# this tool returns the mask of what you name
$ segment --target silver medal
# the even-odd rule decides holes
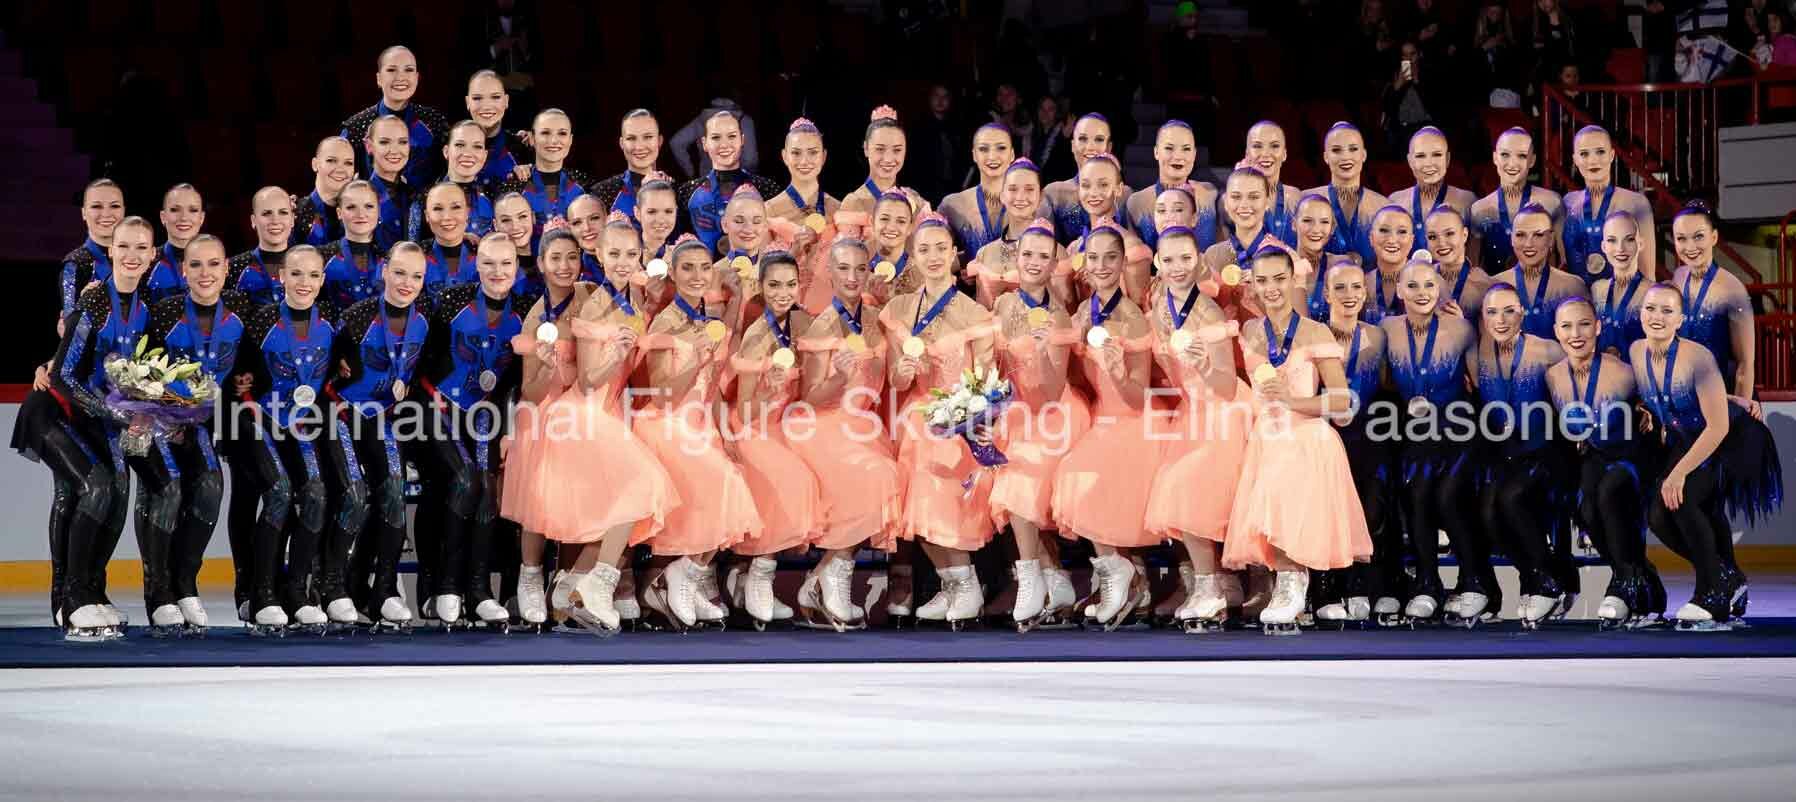
[[[304,407],[311,407],[316,400],[316,391],[311,386],[302,384],[295,388],[291,395],[292,400],[297,406]]]
[[[545,322],[540,325],[536,331],[536,338],[539,342],[551,344],[555,343],[559,337],[559,332],[555,323],[551,322]]]
[[[1408,410],[1412,416],[1419,417],[1428,417],[1432,415],[1434,408],[1431,402],[1425,396],[1416,396],[1411,399],[1408,404]]]
[[[496,387],[497,381],[497,374],[493,371],[489,369],[483,371],[479,376],[478,380],[480,389],[484,392],[490,392]]]

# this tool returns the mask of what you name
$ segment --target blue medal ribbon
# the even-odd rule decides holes
[[[861,314],[861,306],[857,304],[856,310],[851,314],[839,298],[832,298],[832,305],[835,311],[845,324],[855,335],[859,335],[863,332],[860,320]]]
[[[953,299],[957,292],[954,286],[950,285],[946,291],[940,296],[925,314],[915,320],[910,331],[913,337],[918,336],[941,314]],[[918,311],[922,309],[921,300],[927,298],[925,289],[919,301]]]
[[[1408,348],[1412,366],[1418,378],[1418,386],[1415,390],[1415,395],[1425,396],[1429,388],[1428,377],[1432,363],[1440,321],[1439,316],[1431,316],[1422,351],[1418,357],[1415,331],[1405,320],[1404,327],[1408,337]]]
[[[1269,317],[1262,318],[1267,344],[1268,351],[1267,356],[1268,362],[1276,368],[1281,367],[1289,358],[1297,329],[1300,316],[1293,312],[1290,321],[1287,326],[1281,342],[1275,339],[1275,332]],[[1274,343],[1279,343],[1278,348],[1274,348]]]
[[[1175,307],[1174,296],[1170,290],[1165,291],[1165,299],[1168,311],[1171,316],[1172,328],[1176,330],[1182,329],[1200,293],[1194,286],[1189,292],[1183,304]]]
[[[775,336],[781,348],[792,348],[792,343],[791,337],[786,327],[782,326],[771,310],[763,308],[764,319]],[[788,317],[788,326],[790,321]]]
[[[1090,297],[1089,306],[1089,319],[1092,327],[1103,326],[1114,311],[1123,296],[1123,291],[1119,287],[1110,300],[1100,307],[1098,294],[1094,292]]]
[[[1699,286],[1698,292],[1693,300],[1690,294],[1690,282],[1693,272],[1687,273],[1682,288],[1682,293],[1686,318],[1681,328],[1680,336],[1692,337],[1695,321],[1702,310],[1713,281],[1720,271],[1712,260]]]

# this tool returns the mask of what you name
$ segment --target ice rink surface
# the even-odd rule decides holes
[[[1789,800],[1796,781],[1796,660],[1699,660],[715,666],[10,670],[0,673],[0,799],[316,800],[980,800],[1287,799],[1310,800]]]

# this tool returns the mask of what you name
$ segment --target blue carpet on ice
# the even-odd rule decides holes
[[[1588,624],[1563,624],[1525,633],[1511,623],[1483,630],[1307,631],[1297,637],[1267,637],[1256,631],[1234,631],[1200,636],[1165,630],[1113,632],[1039,631],[1020,636],[1010,631],[951,632],[877,631],[851,633],[730,631],[686,634],[624,633],[607,641],[583,634],[416,633],[412,635],[354,635],[257,639],[236,628],[217,628],[204,639],[156,640],[139,631],[121,640],[97,644],[65,643],[53,628],[0,628],[0,667],[404,666],[408,665],[647,664],[1094,661],[1347,660],[1796,657],[1796,618],[1753,619],[1751,628],[1724,633],[1686,633],[1663,629],[1634,632],[1597,632]]]

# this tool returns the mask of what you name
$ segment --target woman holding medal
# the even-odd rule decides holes
[[[646,327],[630,277],[639,267],[639,238],[632,226],[608,227],[603,251],[607,278],[575,312],[569,304],[580,301],[589,285],[577,284],[563,297],[579,259],[573,241],[554,231],[544,239],[544,270],[551,289],[529,318],[535,326],[534,360],[525,369],[524,398],[546,384],[548,394],[538,413],[541,423],[530,431],[520,422],[520,436],[508,459],[505,501],[508,517],[517,510],[519,524],[563,545],[573,558],[554,590],[556,619],[568,618],[602,637],[615,634],[623,624],[615,599],[622,575],[619,568],[628,546],[656,537],[681,499],[661,462],[632,429],[624,411],[624,392],[643,356],[636,343]],[[528,610],[525,586],[532,583],[530,543],[525,541],[525,568],[520,577],[520,610]],[[513,463],[528,469],[524,476],[509,476]],[[514,501],[514,489],[526,497]]]
[[[1329,202],[1335,223],[1335,229],[1326,251],[1331,254],[1358,254],[1363,267],[1375,263],[1376,257],[1369,238],[1373,216],[1389,203],[1388,198],[1363,185],[1363,172],[1367,156],[1363,136],[1355,126],[1345,122],[1336,122],[1325,135],[1323,160],[1329,171],[1330,182],[1326,185],[1305,191],[1324,196]]]
[[[1742,516],[1750,522],[1775,513],[1781,505],[1782,469],[1771,434],[1738,397],[1729,397],[1726,386],[1727,374],[1699,341],[1679,334],[1685,322],[1684,296],[1675,285],[1658,284],[1649,289],[1641,311],[1646,338],[1633,345],[1630,363],[1655,427],[1661,432],[1667,451],[1648,514],[1648,522],[1656,537],[1693,564],[1696,574],[1695,594],[1676,614],[1679,630],[1726,631],[1744,616],[1748,599],[1747,579],[1735,561],[1729,515]]]
[[[786,410],[797,401],[803,384],[793,334],[808,331],[813,319],[798,306],[799,267],[795,258],[785,251],[768,251],[761,256],[757,276],[762,309],[743,331],[741,342],[729,365],[736,384],[731,430],[724,448],[733,451],[763,524],[762,534],[744,539],[731,548],[738,555],[752,558],[742,582],[728,581],[733,604],[746,611],[758,629],[775,620],[791,619],[793,611],[774,596],[773,583],[778,565],[775,554],[814,541],[824,525],[824,509],[815,474],[786,442],[783,423]]]
[[[1001,123],[989,122],[977,129],[972,140],[972,161],[979,174],[979,181],[973,187],[944,196],[938,210],[949,222],[963,263],[969,262],[985,245],[1002,237],[1007,228],[1007,207],[1002,198],[1002,189],[1009,166],[1015,158],[1012,131]]]
[[[250,389],[242,396],[252,429],[232,443],[233,494],[244,493],[253,522],[252,544],[243,562],[252,567],[247,582],[250,594],[240,612],[254,636],[276,634],[291,622],[302,629],[354,627],[358,615],[346,592],[328,595],[325,576],[316,590],[307,588],[330,506],[357,525],[365,512],[364,499],[329,501],[324,470],[347,475],[353,453],[317,404],[330,374],[329,354],[336,329],[319,307],[324,285],[323,258],[312,245],[297,245],[288,250],[281,268],[282,299],[246,314],[237,372],[251,376]],[[328,609],[320,611],[318,596],[328,596]]]
[[[583,391],[570,389],[577,377],[572,321],[593,294],[594,286],[580,281],[581,251],[575,238],[559,223],[542,236],[540,264],[546,289],[542,297],[531,305],[523,321],[522,332],[512,338],[511,347],[520,358],[519,399],[515,428],[509,432],[503,448],[504,470],[500,495],[500,514],[523,527],[520,542],[521,558],[516,603],[518,617],[526,626],[541,627],[547,623],[546,582],[543,560],[546,544],[544,532],[561,528],[547,518],[549,507],[538,502],[565,479],[544,471],[549,407],[566,392],[578,395]],[[597,433],[580,433],[588,440]]]
[[[1324,276],[1338,261],[1338,257],[1325,250],[1334,233],[1335,220],[1331,206],[1326,196],[1311,193],[1302,196],[1294,205],[1289,224],[1292,232],[1296,267],[1302,273],[1306,267],[1310,269],[1304,283],[1307,294],[1306,312],[1311,319],[1322,321],[1329,320],[1332,314],[1332,304],[1327,296]],[[1354,267],[1361,268],[1363,277],[1363,266],[1355,262]]]
[[[425,257],[418,245],[404,241],[394,248],[383,270],[380,295],[360,301],[342,313],[330,355],[339,372],[325,390],[336,402],[334,427],[355,455],[346,471],[326,473],[333,497],[344,509],[328,532],[324,559],[326,596],[334,603],[346,595],[378,629],[408,629],[413,615],[398,589],[398,564],[406,536],[405,469],[400,456],[394,409],[408,397],[415,369],[430,327],[419,302],[424,288]],[[367,515],[359,521],[349,515],[360,498]],[[353,542],[354,565],[345,568]],[[372,573],[372,588],[364,584]]]
[[[1243,284],[1244,270],[1263,247],[1289,248],[1264,228],[1265,211],[1271,185],[1264,175],[1250,167],[1237,169],[1228,176],[1221,201],[1226,218],[1233,226],[1233,232],[1203,252],[1203,271],[1199,278],[1218,284],[1215,299],[1230,319],[1243,320],[1253,317],[1253,310],[1249,308],[1251,289]]]
[[[724,236],[718,246],[729,246],[716,260],[711,271],[716,280],[712,294],[731,286],[738,288],[738,303],[733,304],[734,311],[742,315],[759,313],[752,302],[758,294],[757,277],[757,263],[762,253],[771,249],[770,221],[764,199],[752,185],[744,185],[733,194],[724,208],[721,221]],[[731,318],[723,320],[732,332],[741,330],[750,322],[744,318]],[[791,224],[782,221],[778,224],[790,232]],[[727,270],[734,283],[723,282]]]
[[[1075,346],[1084,380],[1095,392],[1092,410],[1094,423],[1062,459],[1055,475],[1052,508],[1059,533],[1090,540],[1098,556],[1093,559],[1095,608],[1086,613],[1109,630],[1121,625],[1147,591],[1146,577],[1140,576],[1125,551],[1153,546],[1162,539],[1143,525],[1161,448],[1150,440],[1144,422],[1151,371],[1151,334],[1148,318],[1123,292],[1125,233],[1115,224],[1101,220],[1089,236],[1085,275],[1092,294],[1075,310],[1081,345]]]
[[[1374,611],[1381,625],[1434,619],[1441,610],[1444,597],[1448,614],[1455,623],[1466,625],[1494,619],[1501,606],[1500,589],[1488,569],[1489,546],[1473,512],[1475,484],[1471,446],[1450,436],[1445,413],[1450,406],[1464,406],[1468,356],[1479,340],[1464,317],[1439,313],[1444,284],[1432,263],[1417,259],[1405,267],[1396,284],[1403,301],[1403,314],[1386,316],[1380,324],[1392,384],[1406,413],[1407,429],[1397,457],[1398,472],[1392,481],[1408,527],[1410,552],[1417,573],[1413,583],[1405,583],[1399,570],[1402,531],[1394,526],[1384,527],[1378,575],[1373,583]],[[1458,587],[1449,599],[1442,587],[1438,565],[1438,535],[1445,530],[1459,562]],[[1407,584],[1407,602],[1400,600]]]
[[[419,466],[429,498],[442,503],[421,503],[414,533],[420,560],[419,597],[431,600],[434,613],[447,627],[457,625],[468,607],[479,624],[493,628],[507,623],[510,615],[492,596],[488,564],[497,505],[501,409],[520,379],[519,363],[510,345],[526,325],[518,310],[536,299],[518,299],[512,291],[516,278],[515,248],[504,234],[490,234],[479,243],[476,282],[448,288],[434,298],[430,328],[418,372],[426,439],[407,443],[413,461]]]
[[[1577,442],[1577,519],[1612,568],[1612,577],[1596,614],[1603,627],[1639,628],[1660,622],[1666,609],[1666,592],[1645,551],[1646,503],[1641,475],[1655,475],[1654,451],[1637,431],[1632,408],[1637,398],[1633,372],[1624,360],[1598,350],[1604,324],[1589,301],[1580,297],[1565,301],[1556,311],[1555,334],[1567,358],[1549,369],[1545,380],[1558,411],[1560,431]]]
[[[1565,357],[1557,342],[1544,341],[1523,330],[1523,299],[1515,288],[1499,282],[1484,297],[1482,337],[1467,359],[1467,369],[1477,388],[1481,404],[1480,421],[1490,420],[1490,432],[1503,431],[1483,461],[1479,508],[1485,535],[1504,534],[1506,551],[1517,565],[1523,597],[1519,611],[1523,627],[1533,629],[1544,620],[1569,613],[1569,596],[1577,592],[1577,575],[1554,553],[1553,498],[1554,468],[1551,420],[1540,417],[1543,402],[1551,406],[1545,378],[1548,368]],[[1488,564],[1488,549],[1479,543],[1459,551],[1462,577],[1471,569],[1494,587],[1495,578]]]
[[[915,612],[919,620],[946,621],[955,628],[980,615],[985,600],[969,556],[992,538],[989,498],[992,479],[958,437],[938,437],[927,429],[920,408],[930,397],[930,390],[955,387],[965,369],[984,370],[993,367],[993,335],[997,326],[990,313],[957,290],[955,283],[955,249],[947,221],[940,214],[924,214],[912,235],[910,253],[923,284],[918,291],[899,294],[880,312],[879,321],[886,335],[892,389],[900,394],[898,424],[899,463],[906,483],[904,509],[897,534],[901,540],[918,539],[942,581],[942,592]]]
[[[716,603],[714,554],[744,540],[763,536],[764,526],[741,468],[728,456],[719,428],[721,370],[731,346],[730,320],[739,320],[740,294],[720,307],[710,294],[721,280],[701,241],[683,238],[673,248],[670,280],[677,291],[672,305],[660,313],[638,345],[652,394],[647,405],[636,411],[632,425],[635,435],[662,464],[681,503],[666,514],[665,527],[651,537],[631,539],[648,543],[663,565],[644,596],[648,607],[668,617],[669,626],[682,631],[701,622],[721,623],[728,612]],[[629,237],[633,247],[607,260],[607,276],[613,286],[624,286],[641,264],[635,230],[626,223],[607,229],[607,242]],[[621,309],[626,295],[601,287]]]
[[[882,307],[897,295],[916,292],[924,281],[921,273],[909,271],[911,255],[908,247],[914,221],[918,219],[916,208],[907,195],[897,192],[887,192],[880,196],[869,223],[872,269],[872,278],[867,288],[868,295]]]
[[[1153,357],[1180,401],[1161,444],[1160,469],[1155,475],[1144,519],[1146,528],[1158,536],[1181,541],[1190,560],[1191,579],[1185,602],[1172,615],[1191,630],[1218,628],[1227,617],[1227,600],[1219,569],[1219,556],[1228,528],[1234,494],[1202,489],[1217,477],[1238,475],[1252,422],[1250,409],[1233,401],[1247,398],[1247,387],[1236,375],[1234,350],[1230,341],[1239,330],[1198,286],[1202,266],[1195,233],[1182,227],[1163,230],[1156,259],[1161,283],[1147,319],[1154,335]]]
[[[1567,270],[1593,287],[1598,280],[1612,277],[1604,246],[1607,223],[1614,214],[1626,214],[1635,222],[1640,243],[1634,273],[1652,278],[1656,273],[1657,244],[1652,204],[1641,193],[1615,186],[1613,172],[1615,158],[1612,139],[1605,129],[1593,125],[1582,128],[1574,135],[1572,161],[1584,181],[1584,188],[1567,194],[1564,198],[1563,244]]]
[[[1718,266],[1713,254],[1721,239],[1706,205],[1698,201],[1688,205],[1673,218],[1672,228],[1674,251],[1679,264],[1671,282],[1681,290],[1684,314],[1680,336],[1699,343],[1713,355],[1730,395],[1742,399],[1755,418],[1763,415],[1756,398],[1754,311],[1749,294],[1739,278]]]
[[[1078,342],[1077,331],[1061,297],[1069,291],[1057,275],[1059,262],[1052,222],[1042,217],[1018,233],[1013,269],[1017,287],[995,299],[993,313],[1001,325],[996,349],[1000,368],[1015,390],[1015,398],[1003,421],[1000,446],[1010,461],[994,478],[990,501],[993,522],[1000,530],[1008,525],[1014,533],[1018,557],[1014,567],[1018,587],[1011,616],[1022,633],[1049,617],[1065,617],[1075,600],[1072,584],[1058,561],[1058,550],[1044,530],[1053,529],[1052,500],[1054,477],[1068,445],[1082,437],[1091,425],[1089,405],[1068,380],[1072,346]],[[991,243],[981,253],[988,254],[1003,243]],[[1012,195],[1011,179],[1007,177],[1006,195]]]
[[[1350,407],[1341,349],[1327,325],[1299,316],[1294,305],[1300,300],[1288,250],[1270,246],[1254,253],[1252,273],[1255,297],[1266,313],[1242,328],[1241,339],[1259,407],[1243,461],[1222,554],[1222,566],[1235,571],[1255,564],[1276,571],[1272,599],[1258,617],[1266,634],[1297,634],[1296,620],[1307,605],[1309,572],[1343,569],[1371,559],[1373,547],[1342,441],[1327,418]]]
[[[1330,308],[1327,325],[1345,354],[1343,369],[1353,401],[1348,411],[1331,419],[1340,434],[1368,530],[1374,539],[1373,560],[1368,564],[1314,574],[1310,593],[1317,621],[1341,624],[1367,621],[1373,615],[1372,592],[1380,577],[1398,577],[1403,571],[1402,528],[1389,523],[1390,475],[1395,453],[1388,438],[1372,436],[1368,426],[1373,403],[1388,402],[1386,385],[1387,339],[1384,330],[1359,318],[1368,297],[1365,272],[1357,265],[1345,259],[1329,267],[1322,281]],[[1383,612],[1394,615],[1399,611],[1394,595]]]
[[[821,494],[823,526],[810,544],[824,552],[798,598],[805,625],[842,629],[865,626],[864,617],[850,596],[855,550],[863,543],[888,552],[895,548],[894,532],[903,512],[903,483],[892,445],[877,410],[885,382],[887,345],[879,321],[880,307],[864,300],[872,279],[869,247],[857,240],[837,240],[826,250],[834,296],[793,344],[802,357],[803,400],[815,409],[814,436],[794,439],[788,444],[816,476]],[[892,565],[889,613],[910,616],[911,585],[908,565]]]
[[[1123,287],[1131,301],[1144,302],[1150,284],[1152,252],[1133,231],[1126,227],[1118,207],[1124,188],[1121,164],[1109,153],[1095,153],[1088,157],[1078,176],[1078,202],[1090,224],[1067,248],[1072,254],[1074,271],[1082,270],[1089,259],[1086,253],[1091,234],[1104,225],[1111,225],[1124,239]]]
[[[966,267],[966,274],[974,280],[976,298],[982,306],[996,311],[996,302],[1001,295],[1018,287],[1021,282],[1019,259],[1020,240],[1042,213],[1040,172],[1028,159],[1016,159],[1005,171],[1001,196],[1004,210],[1004,233],[979,249],[974,261]],[[1049,280],[1052,284],[1052,295],[1063,311],[1072,303],[1071,269],[1064,259],[1065,251],[1057,245],[1050,250]]]
[[[1641,321],[1641,311],[1647,286],[1641,267],[1643,252],[1639,238],[1640,228],[1637,218],[1626,212],[1614,212],[1603,222],[1601,250],[1611,274],[1592,282],[1591,289],[1592,304],[1601,323],[1596,350],[1626,362],[1630,359],[1632,345],[1645,336]]]
[[[841,203],[821,189],[819,177],[828,157],[820,131],[810,120],[801,117],[793,121],[789,127],[781,154],[791,179],[785,191],[766,202],[767,215],[810,229],[820,241],[831,241],[836,236],[832,224]],[[801,279],[800,304],[811,315],[821,314],[832,296],[830,277],[830,258],[825,250],[812,249],[810,253],[798,255]]]
[[[1481,310],[1482,299],[1492,280],[1488,274],[1468,261],[1469,229],[1461,212],[1447,204],[1427,213],[1422,242],[1417,244],[1429,252],[1446,294],[1436,304],[1442,313],[1459,316],[1473,322],[1476,337],[1476,319]]]

